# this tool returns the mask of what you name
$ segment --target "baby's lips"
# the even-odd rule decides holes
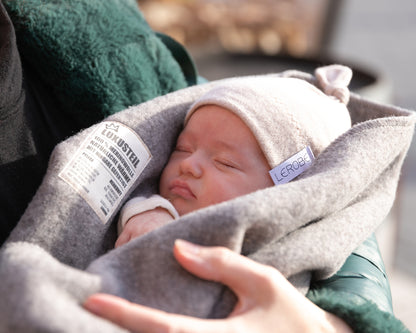
[[[179,180],[174,180],[169,188],[169,190],[171,193],[181,197],[185,199],[192,199],[196,198],[196,197],[186,182]]]

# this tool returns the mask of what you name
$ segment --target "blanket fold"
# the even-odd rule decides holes
[[[82,312],[81,302],[90,294],[99,291],[115,294],[136,302],[168,311],[202,317],[216,318],[227,316],[235,303],[235,296],[220,284],[199,280],[183,270],[173,258],[172,249],[175,239],[180,238],[204,245],[223,245],[260,262],[277,267],[300,291],[306,291],[311,277],[315,279],[325,278],[336,272],[354,248],[370,235],[386,216],[393,204],[401,166],[411,141],[416,117],[413,112],[390,106],[377,104],[353,94],[348,106],[354,123],[352,128],[337,139],[317,157],[313,166],[293,182],[265,189],[185,215],[174,222],[134,240],[118,249],[112,249],[116,234],[114,221],[121,206],[132,195],[148,195],[156,191],[159,175],[170,154],[186,112],[193,101],[221,81],[180,90],[124,110],[66,140],[54,150],[45,179],[27,210],[0,253],[0,272],[5,282],[0,288],[8,298],[0,304],[2,325],[15,325],[16,318],[8,315],[12,304],[20,307],[27,329],[43,324],[44,331],[54,331],[55,326],[48,327],[48,313],[45,307],[53,307],[55,302],[67,304],[67,311],[57,310],[55,316],[61,319],[61,331],[73,331],[77,325],[92,323],[90,315],[79,316],[77,323],[67,320],[68,311]],[[23,303],[17,285],[25,280],[27,297],[42,298],[45,316]],[[119,193],[107,183],[93,196],[89,195],[104,172],[121,165],[117,172],[113,171],[111,179],[118,179]],[[142,159],[140,163],[130,155],[115,155],[113,148],[121,141],[137,148],[130,150]],[[13,260],[14,255],[31,249],[38,254],[36,261],[49,265],[28,265],[32,257]],[[42,282],[31,277],[47,274],[45,291],[36,289]],[[147,151],[153,157],[136,173],[130,165],[144,163]],[[64,291],[46,303],[48,288]],[[62,283],[63,275],[74,292],[69,298]],[[78,162],[89,172],[83,176],[77,168]],[[110,131],[119,130],[116,141]],[[14,288],[17,292],[7,293],[5,288]],[[312,82],[314,77],[303,76]],[[143,147],[143,156],[137,151]]]

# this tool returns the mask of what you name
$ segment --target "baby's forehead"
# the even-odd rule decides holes
[[[220,106],[213,105],[209,105],[207,109],[203,107],[192,114],[181,133],[178,139],[178,144],[187,144],[194,145],[203,144],[212,148],[216,151],[235,153],[250,153],[254,150],[261,153],[261,149],[254,134],[244,121],[232,111]]]
[[[245,121],[234,110],[225,107],[221,105],[213,104],[206,104],[197,108],[187,119],[182,132],[190,130],[194,131],[196,135],[200,134],[204,134],[203,129],[211,127],[220,128],[225,128],[226,131],[232,131],[233,129],[242,130],[252,133],[251,129],[247,125]]]

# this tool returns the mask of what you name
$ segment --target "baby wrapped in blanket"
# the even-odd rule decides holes
[[[48,171],[37,193],[0,253],[3,304],[0,318],[3,325],[36,331],[92,331],[112,332],[120,330],[85,311],[81,304],[90,295],[97,292],[111,293],[137,303],[176,313],[206,318],[223,317],[230,313],[236,301],[233,293],[223,285],[198,279],[182,269],[172,255],[173,243],[179,238],[203,245],[225,246],[254,260],[275,267],[300,290],[306,291],[312,279],[326,278],[336,272],[351,252],[369,236],[387,215],[393,203],[403,160],[411,143],[416,114],[396,107],[377,104],[352,94],[346,108],[350,71],[341,66],[317,69],[315,76],[293,71],[263,76],[228,79],[188,88],[162,96],[120,112],[70,138],[56,147],[50,161]],[[244,164],[255,161],[249,177],[242,177],[220,192],[216,187],[209,197],[216,199],[196,206],[197,190],[190,184],[173,180],[170,186],[170,170],[178,170],[175,157],[183,155],[181,140],[188,146],[189,130],[193,129],[190,145],[205,157],[210,141],[229,134],[222,146],[233,143],[236,137],[224,130],[225,124],[214,125],[213,111],[229,119],[258,145],[249,150],[258,154],[252,159],[243,159]],[[129,198],[141,197],[148,198],[157,193],[162,172],[160,194],[170,200],[179,214],[178,218],[113,250],[117,235],[114,221],[120,209]],[[236,151],[247,157],[246,147],[240,146],[227,151],[227,160]],[[291,177],[304,166],[310,166],[293,181],[284,183],[283,179]],[[211,125],[214,138],[201,130]],[[284,184],[271,186],[270,179]],[[233,171],[236,164],[223,167]],[[170,156],[176,142],[178,150]],[[53,306],[55,317],[48,316]],[[273,168],[272,177],[267,172]]]
[[[119,237],[115,246],[119,246],[130,240],[153,230],[184,214],[271,186],[287,183],[305,171],[312,165],[314,158],[339,136],[351,128],[351,120],[346,105],[349,99],[348,85],[352,76],[352,71],[348,67],[334,65],[326,68],[321,68],[318,72],[325,88],[331,84],[334,88],[329,96],[303,79],[291,78],[256,77],[232,80],[216,87],[202,96],[192,105],[185,118],[185,127],[179,136],[174,150],[161,175],[159,186],[160,195],[154,195],[150,198],[138,197],[131,199],[122,209],[119,220]]]

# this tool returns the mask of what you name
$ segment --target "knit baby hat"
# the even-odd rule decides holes
[[[255,76],[230,79],[218,85],[195,101],[188,112],[185,119],[185,126],[191,115],[204,105],[217,105],[225,108],[240,117],[254,134],[271,168],[274,168],[298,152],[309,146],[315,156],[319,155],[332,141],[351,127],[351,119],[346,105],[349,99],[348,85],[352,76],[352,71],[347,67],[339,65],[318,68],[315,72],[316,80],[322,90],[302,79],[272,75],[268,76]]]

